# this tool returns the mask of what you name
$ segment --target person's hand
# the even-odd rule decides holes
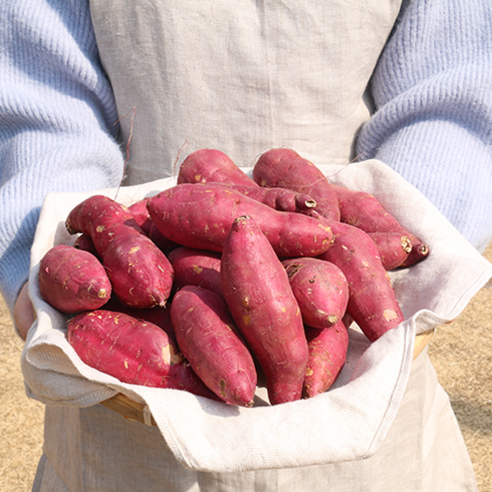
[[[28,285],[26,282],[23,286],[15,303],[13,313],[14,321],[23,339],[25,340],[29,330],[35,320],[35,316],[32,304],[28,294]]]

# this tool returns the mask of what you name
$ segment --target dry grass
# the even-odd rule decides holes
[[[440,328],[431,340],[429,351],[442,384],[450,396],[468,448],[475,471],[480,492],[492,492],[492,289],[483,289],[472,301],[465,311],[453,324]],[[0,490],[4,492],[22,492],[30,489],[42,447],[43,406],[37,402],[28,399],[25,395],[19,364],[19,359],[23,344],[13,333],[10,318],[3,303],[0,303],[0,407],[3,411],[0,427],[1,444],[0,449]],[[492,244],[484,255],[492,262]]]

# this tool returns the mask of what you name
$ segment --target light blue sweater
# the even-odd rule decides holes
[[[87,0],[3,0],[0,4],[0,192],[1,199],[0,242],[0,289],[11,309],[20,288],[28,278],[29,251],[44,196],[50,191],[90,190],[118,185],[122,179],[124,157],[115,139],[117,114],[110,86],[100,65]],[[492,7],[489,0],[470,0],[465,4],[456,0],[409,0],[404,3],[399,21],[378,65],[372,81],[372,92],[377,112],[363,128],[358,139],[358,152],[365,158],[376,157],[394,168],[429,197],[474,246],[482,250],[492,238],[492,155],[491,150],[492,92],[489,88],[492,72]]]

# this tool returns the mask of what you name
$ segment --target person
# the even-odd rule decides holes
[[[264,150],[285,144],[317,163],[347,163],[354,159],[376,158],[389,165],[426,195],[480,252],[492,239],[491,95],[489,91],[492,7],[487,0],[471,0],[464,5],[452,0],[388,0],[331,2],[183,0],[179,3],[145,0],[6,0],[0,5],[1,89],[0,106],[1,219],[0,226],[0,288],[21,336],[28,337],[33,315],[25,285],[29,274],[29,253],[44,196],[51,191],[86,191],[139,183],[173,174],[179,152],[206,147],[218,148],[245,167]],[[415,361],[401,408],[379,452],[366,460],[304,468],[218,474],[182,469],[155,428],[128,421],[100,405],[87,408],[46,406],[44,449],[33,486],[33,491],[125,491],[129,490],[206,491],[259,490],[298,491],[477,490],[469,457],[449,402],[425,352]]]

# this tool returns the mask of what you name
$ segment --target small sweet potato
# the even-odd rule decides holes
[[[114,377],[124,383],[153,387],[185,390],[200,396],[217,399],[216,395],[208,389],[193,371],[184,357],[166,333],[157,326],[149,322],[137,319],[123,313],[117,313],[106,310],[97,310],[77,315],[68,322],[68,340],[82,361],[89,366]]]
[[[345,362],[346,358],[349,341],[348,331],[343,322],[339,321],[334,326],[320,330],[315,329],[311,327],[306,327],[306,335],[308,342],[309,356],[303,388],[303,398],[311,398],[328,390],[336,380]]]
[[[221,257],[220,253],[183,247],[178,247],[169,253],[168,256],[174,271],[174,288],[179,289],[187,285],[199,286],[209,290],[223,298],[220,276]]]
[[[71,314],[100,308],[109,301],[112,291],[112,286],[104,268],[97,258],[89,252],[66,245],[59,245],[51,248],[41,260],[39,274],[39,286],[41,296],[52,306],[62,312]]]
[[[273,405],[300,399],[308,357],[308,349],[300,310],[292,291],[286,271],[267,238],[252,218],[243,215],[234,221],[226,240],[222,256],[221,275],[222,288],[226,301],[236,325],[259,362],[265,374],[270,403]]]
[[[74,247],[88,252],[99,258],[99,256],[92,240],[88,235],[84,234],[80,234],[75,240],[73,244]]]
[[[224,153],[215,149],[200,149],[190,154],[182,163],[179,170],[177,181],[178,184],[185,183],[196,183],[221,182],[231,184],[243,184],[249,186],[257,186],[253,179],[251,178],[243,171]]]
[[[341,186],[335,185],[334,189],[338,198],[341,221],[359,228],[368,233],[383,232],[396,232],[408,237],[411,243],[412,248],[402,266],[410,266],[423,259],[429,254],[429,246],[426,244],[400,224],[397,219],[384,208],[379,200],[374,196],[366,192],[351,190]]]
[[[144,198],[136,202],[130,206],[128,208],[137,223],[145,234],[166,254],[178,246],[177,244],[171,241],[157,229],[151,218],[147,208],[148,198]]]
[[[381,260],[386,270],[392,270],[403,265],[412,249],[412,245],[410,239],[404,234],[397,232],[375,232],[367,234],[375,243],[378,249]]]
[[[335,236],[332,247],[319,257],[335,264],[342,270],[348,282],[349,290],[349,300],[347,308],[347,312],[359,326],[363,332],[372,343],[385,333],[405,321],[390,280],[379,256],[379,252],[373,240],[362,230],[345,223],[329,221]]]
[[[337,197],[332,187],[333,186],[319,168],[293,150],[285,148],[276,148],[263,153],[256,162],[253,169],[253,180],[262,187],[278,187],[290,189],[308,195],[316,201],[316,210],[329,220],[340,220],[340,214]]]
[[[213,292],[196,286],[185,286],[177,292],[173,298],[170,309],[172,322],[174,327],[179,347],[195,372],[210,389],[228,404],[244,406],[252,406],[257,382],[256,370],[251,354],[238,333],[224,300]]]
[[[318,258],[307,258],[286,259],[282,263],[287,272],[292,290],[299,305],[304,323],[314,328],[322,329],[332,326],[342,320],[347,308],[349,296],[348,283],[342,271],[334,264]]]
[[[223,186],[227,186],[233,190],[239,192],[276,210],[290,212],[301,212],[316,208],[316,201],[306,194],[283,188],[271,188],[261,187],[255,184],[254,186],[248,186],[240,184],[226,184],[222,183]]]
[[[266,236],[279,256],[286,257],[317,256],[330,247],[332,238],[331,230],[327,225],[304,214],[277,211],[238,192],[217,184],[195,184],[183,183],[163,191],[149,200],[148,206],[151,217],[158,229],[171,240],[186,247],[221,252],[227,235],[236,217],[243,215],[251,216]]]

